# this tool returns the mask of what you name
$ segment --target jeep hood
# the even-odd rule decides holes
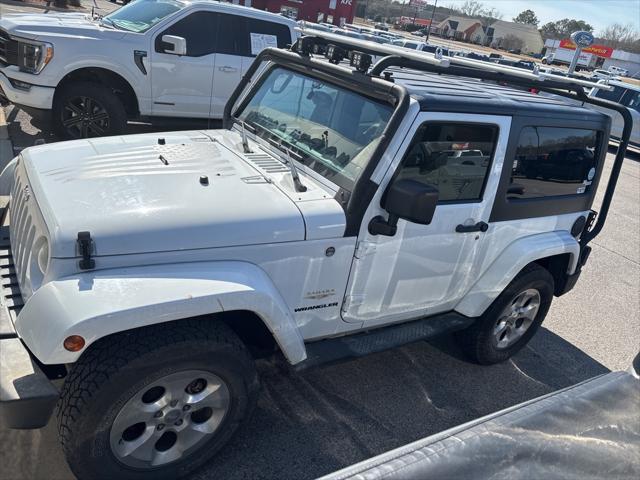
[[[90,15],[83,13],[61,13],[35,14],[31,13],[25,14],[7,14],[0,16],[0,27],[11,35],[36,40],[46,40],[51,37],[74,37],[81,38],[85,37],[98,38],[108,34],[122,36],[127,32],[100,27],[98,22],[92,19]]]
[[[216,131],[207,135],[202,132],[184,132],[134,135],[64,142],[29,148],[23,151],[19,169],[25,168],[31,193],[29,203],[36,201],[49,233],[51,255],[58,258],[77,257],[76,244],[78,232],[89,231],[98,256],[209,248],[304,240],[305,226],[300,210],[288,195],[230,145],[240,142],[238,135],[229,131]]]

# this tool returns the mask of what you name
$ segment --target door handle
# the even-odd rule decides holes
[[[486,232],[490,226],[486,222],[480,221],[473,225],[465,225],[461,224],[457,225],[455,231],[459,233],[476,232]]]
[[[217,68],[220,69],[218,70],[225,72],[229,72],[229,73],[238,71],[238,68],[229,66],[222,66]]]

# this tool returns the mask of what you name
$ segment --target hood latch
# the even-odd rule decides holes
[[[81,232],[78,232],[77,237],[78,254],[83,258],[79,262],[79,268],[83,270],[89,270],[95,268],[95,260],[90,257],[92,253],[94,245],[89,231],[85,231]]]

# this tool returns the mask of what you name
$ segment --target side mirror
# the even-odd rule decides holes
[[[391,236],[395,235],[397,228],[397,221],[401,218],[413,223],[428,225],[432,220],[438,200],[439,193],[436,188],[413,179],[402,179],[393,182],[389,187],[383,198],[382,205],[389,214],[389,219],[385,220],[379,216],[372,219],[369,225],[369,232],[374,235],[380,234]]]
[[[162,42],[170,45],[170,48],[165,48],[164,53],[176,55],[186,55],[187,51],[187,46],[185,38],[171,35],[162,35]]]

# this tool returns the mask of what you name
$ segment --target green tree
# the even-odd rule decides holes
[[[538,26],[539,21],[534,11],[528,9],[523,11],[514,18],[513,19],[514,22],[519,23],[533,25]]]
[[[540,30],[541,33],[544,38],[562,39],[567,38],[575,31],[584,31],[593,32],[594,27],[582,20],[578,20],[566,18],[555,22],[550,22],[542,26]]]

